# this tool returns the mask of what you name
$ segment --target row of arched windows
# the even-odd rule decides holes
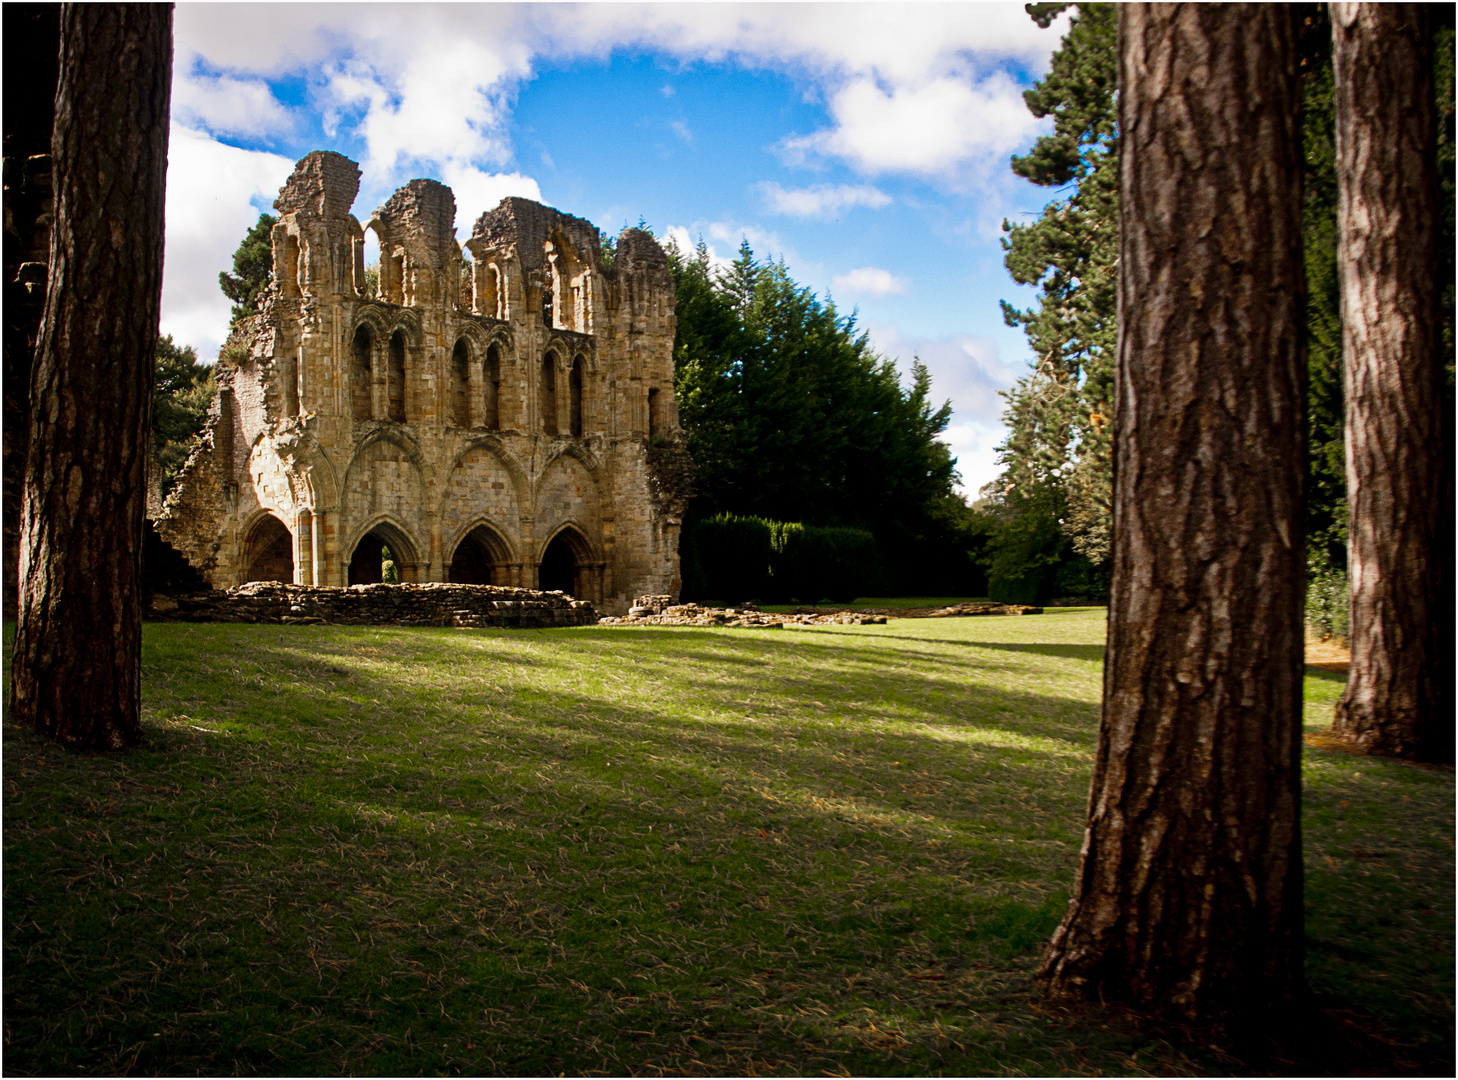
[[[384,351],[384,370],[377,375],[374,335],[369,325],[360,325],[354,333],[350,379],[352,416],[359,420],[385,419],[401,423],[408,422],[405,383],[406,335],[403,329],[394,330]],[[484,360],[475,366],[466,338],[459,339],[453,349],[449,370],[448,421],[454,426],[501,430],[501,356],[498,344],[489,345]],[[546,435],[562,435],[559,405],[559,365],[556,353],[548,353],[540,367],[538,395],[541,430]],[[581,438],[584,428],[584,391],[587,367],[583,356],[577,355],[568,370],[566,392],[567,434]],[[661,427],[656,390],[649,391],[649,434],[656,434]],[[479,395],[473,391],[476,380],[482,383]]]

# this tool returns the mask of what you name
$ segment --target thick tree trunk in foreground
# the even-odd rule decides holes
[[[1121,232],[1114,470],[1114,557],[1102,715],[1087,828],[1072,901],[1039,973],[1053,997],[1127,1003],[1142,1011],[1246,1030],[1285,1010],[1302,991],[1303,928],[1299,774],[1303,640],[1303,541],[1304,319],[1297,28],[1289,6],[1131,5],[1120,7]]]
[[[31,386],[31,429],[21,519],[20,610],[12,666],[10,708],[16,720],[77,749],[117,749],[139,742],[140,557],[150,435],[148,431],[160,303],[171,57],[171,5],[75,5],[62,9],[61,62],[52,149],[55,202],[46,311]]]
[[[1437,177],[1430,18],[1420,4],[1333,4],[1331,8],[1336,94],[1339,236],[1346,414],[1345,445],[1348,492],[1352,660],[1348,684],[1335,712],[1334,732],[1372,753],[1453,761],[1452,539],[1443,544],[1444,523],[1451,514],[1451,464],[1438,344]]]

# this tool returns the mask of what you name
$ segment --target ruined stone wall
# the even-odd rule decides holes
[[[257,581],[223,591],[148,595],[144,602],[144,620],[182,622],[239,622],[334,625],[400,625],[445,627],[526,629],[596,625],[598,615],[590,603],[562,595],[514,588],[447,584],[417,585],[376,584],[346,588],[314,587]]]
[[[400,189],[362,225],[348,212],[358,188],[358,167],[340,155],[316,151],[300,161],[275,204],[282,216],[273,231],[274,278],[255,316],[237,327],[219,367],[232,404],[217,411],[158,523],[159,532],[220,587],[241,584],[256,572],[253,553],[282,526],[291,538],[295,583],[338,586],[371,569],[363,553],[387,545],[404,582],[446,582],[455,559],[501,584],[532,587],[545,572],[570,574],[575,593],[609,611],[625,611],[634,595],[678,591],[677,530],[693,478],[673,399],[674,290],[663,251],[645,231],[625,230],[612,268],[603,268],[597,230],[590,223],[524,199],[510,198],[479,218],[463,248],[454,239],[455,202],[449,187],[417,179]],[[368,295],[363,255],[365,230],[376,232],[382,251],[378,295]]]

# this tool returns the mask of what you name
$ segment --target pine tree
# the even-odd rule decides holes
[[[31,417],[20,530],[20,594],[9,687],[9,718],[76,750],[117,750],[140,742],[141,556],[149,442],[148,413],[152,396],[162,278],[165,194],[172,55],[172,8],[163,4],[72,4],[62,8],[52,154],[55,199],[46,310],[31,382]]]
[[[233,303],[231,321],[234,325],[240,320],[255,314],[257,301],[272,279],[273,271],[271,232],[278,219],[263,212],[255,225],[248,230],[233,256],[234,274],[219,272],[219,287]]]
[[[1035,357],[1033,370],[1006,393],[1008,438],[998,451],[1011,501],[1037,503],[1059,520],[1074,549],[1096,564],[1109,558],[1110,404],[1116,309],[1114,268],[1118,234],[1115,12],[1110,4],[1079,4],[1048,74],[1023,96],[1033,116],[1054,118],[1054,132],[1039,139],[1029,154],[1011,160],[1015,173],[1041,186],[1073,189],[1066,199],[1050,202],[1037,222],[1024,226],[1004,221],[1006,265],[1015,281],[1040,287],[1036,306],[1025,311],[1003,303],[1006,322],[1024,327]],[[1028,4],[1033,19],[1044,27],[1069,4]]]
[[[175,484],[176,478],[202,431],[216,390],[213,368],[199,362],[192,346],[177,346],[169,334],[159,339],[156,354],[156,376],[152,404],[153,443],[157,461],[163,471],[161,487],[164,498]]]

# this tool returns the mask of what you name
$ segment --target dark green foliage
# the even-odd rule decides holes
[[[694,550],[702,580],[694,582],[691,588],[686,572],[684,594],[690,598],[715,600],[731,604],[760,599],[767,595],[772,553],[771,539],[772,525],[763,519],[722,514],[696,524],[692,530]]]
[[[759,264],[746,241],[730,270],[716,274],[703,243],[690,255],[669,246],[669,262],[677,284],[676,391],[681,417],[697,467],[698,495],[690,512],[691,522],[723,514],[870,529],[889,565],[908,569],[893,586],[899,591],[941,590],[935,568],[950,564],[965,576],[967,541],[958,531],[963,519],[954,506],[955,460],[939,437],[951,418],[950,404],[932,407],[929,374],[919,361],[912,365],[912,387],[903,387],[894,363],[878,356],[850,317],[795,283],[782,263]]]
[[[681,550],[685,599],[736,604],[748,601],[817,603],[827,598],[837,603],[848,603],[860,596],[879,593],[884,576],[876,539],[868,530],[844,527],[823,527],[726,514],[689,524]]]
[[[192,346],[176,346],[170,334],[158,339],[156,377],[152,407],[152,427],[155,452],[163,471],[162,488],[164,497],[170,492],[205,423],[216,389],[212,368],[199,362]]]
[[[1343,427],[1342,336],[1337,255],[1337,181],[1335,163],[1335,108],[1330,26],[1325,5],[1309,5],[1303,39],[1303,233],[1307,296],[1308,360],[1307,526],[1308,544],[1318,573],[1329,566],[1341,570],[1346,562],[1346,498]]]
[[[774,523],[772,527],[773,556],[770,595],[775,602],[796,601],[814,605],[825,599],[838,603],[847,603],[862,595],[871,595],[881,591],[881,561],[875,538],[868,530],[840,527],[818,527],[792,523]]]
[[[1050,202],[1039,220],[1026,226],[1004,222],[1006,265],[1014,281],[1041,289],[1036,306],[1025,311],[1003,303],[1006,322],[1024,327],[1035,357],[1033,370],[1006,393],[1008,438],[999,451],[1004,468],[1003,491],[1015,502],[1027,495],[1059,501],[1063,526],[1075,549],[1099,564],[1108,559],[1110,460],[1109,416],[1115,342],[1118,185],[1116,110],[1115,10],[1108,4],[1080,4],[1047,75],[1023,96],[1032,114],[1054,119],[1054,132],[1039,139],[1028,155],[1012,158],[1012,171],[1038,185],[1068,190],[1067,198]],[[1029,14],[1042,26],[1067,5],[1029,5]]]
[[[1053,510],[1048,506],[1029,501],[998,531],[990,546],[992,556],[989,568],[989,598],[999,603],[1036,604],[1049,598],[1059,566],[1064,560],[1066,543]]]
[[[247,232],[233,256],[234,274],[219,273],[220,288],[233,303],[231,318],[233,324],[255,313],[258,299],[272,279],[272,258],[271,231],[278,220],[266,213],[260,215],[258,222]]]

